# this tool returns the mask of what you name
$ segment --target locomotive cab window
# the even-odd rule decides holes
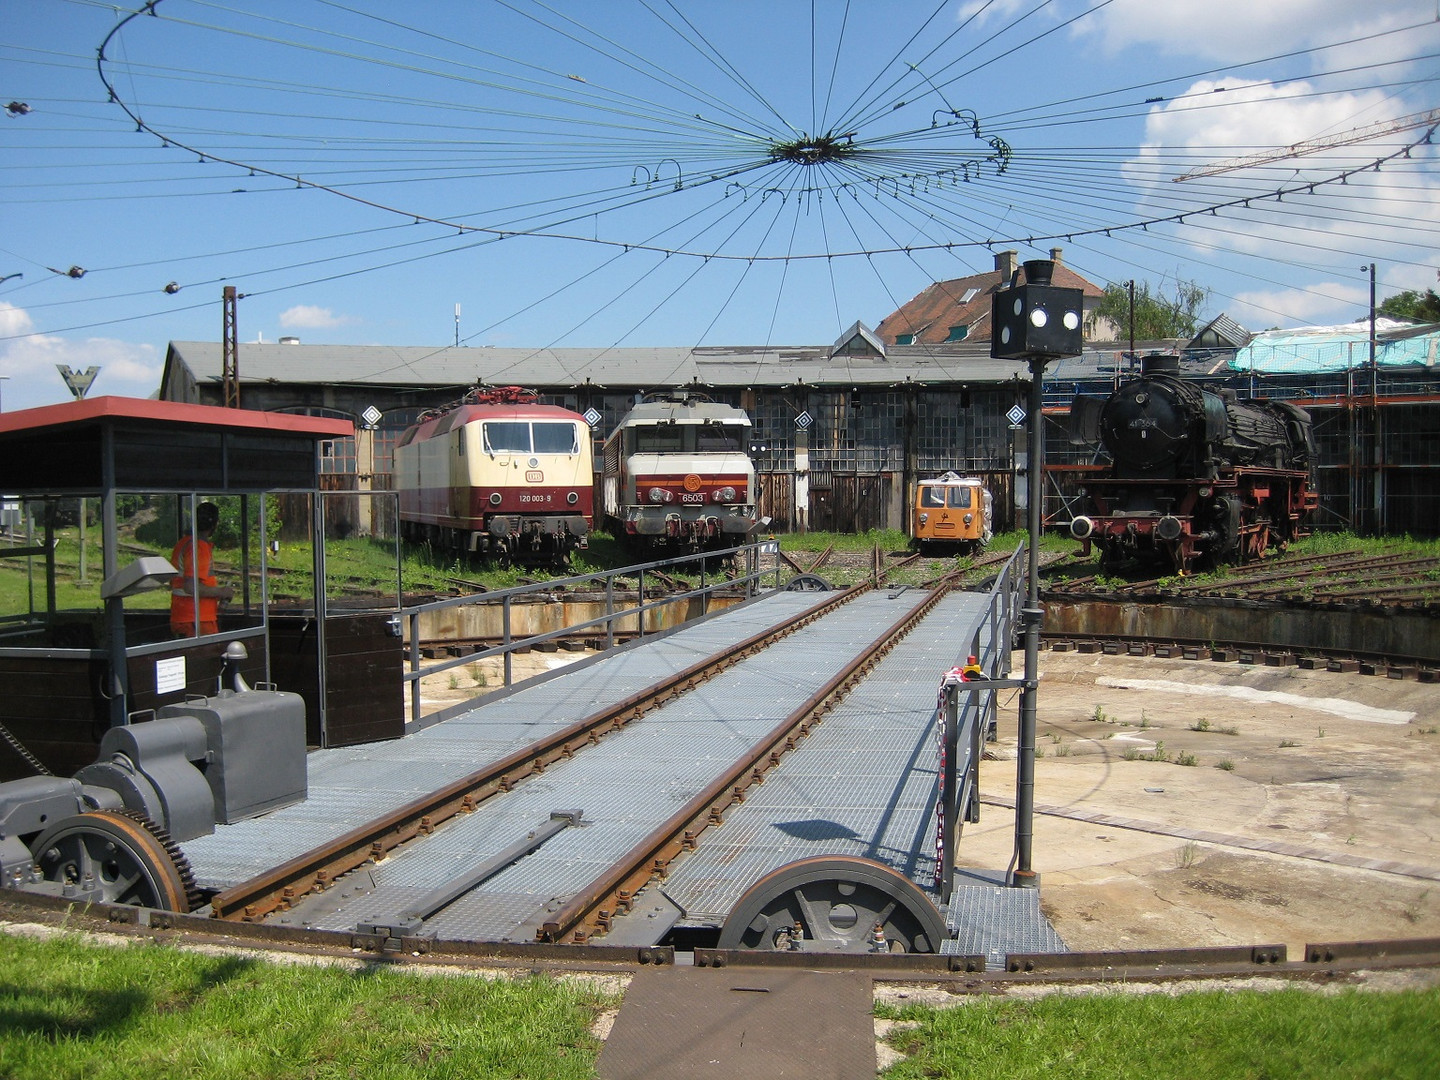
[[[533,449],[535,453],[557,454],[578,454],[579,448],[575,424],[569,423],[536,422],[532,425],[533,441]]]
[[[531,449],[529,424],[525,422],[489,421],[482,425],[484,443],[487,452],[494,454],[506,452],[529,453]]]
[[[968,487],[950,487],[948,491],[948,507],[959,509],[969,509],[972,505],[972,489]]]
[[[746,430],[743,426],[711,423],[696,429],[696,442],[695,449],[700,452],[740,452],[745,445]]]
[[[553,422],[487,421],[482,426],[486,451],[491,454],[506,453],[577,454],[579,450],[576,425],[572,423]]]
[[[945,504],[945,498],[944,489],[933,486],[923,486],[920,490],[920,506],[927,508],[942,508]]]
[[[674,424],[638,427],[634,429],[634,451],[640,453],[656,453],[679,452],[684,449],[684,429]]]

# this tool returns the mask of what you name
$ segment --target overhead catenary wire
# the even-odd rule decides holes
[[[697,19],[673,3],[640,4],[695,61],[724,78],[703,87],[694,79],[657,75],[655,66],[615,38],[551,6],[520,1],[499,5],[665,88],[646,99],[602,80],[569,79],[563,66],[483,54],[457,38],[343,3],[318,6],[369,20],[396,32],[382,39],[313,20],[269,19],[268,26],[232,4],[191,5],[217,13],[208,20],[170,20],[197,31],[345,58],[358,65],[469,86],[486,83],[534,106],[482,114],[508,120],[486,128],[468,119],[482,115],[476,104],[311,81],[309,102],[349,103],[358,107],[291,109],[287,131],[247,109],[195,100],[165,102],[154,91],[167,83],[247,88],[299,99],[306,82],[153,63],[132,42],[119,66],[125,83],[138,88],[141,79],[154,81],[132,96],[144,99],[144,127],[163,141],[160,152],[177,156],[192,152],[218,178],[190,182],[182,171],[137,183],[149,193],[104,186],[108,198],[154,197],[166,184],[210,183],[169,197],[279,199],[300,187],[402,217],[405,226],[434,230],[432,238],[370,245],[318,258],[275,260],[255,270],[260,296],[362,274],[381,273],[416,262],[415,254],[453,258],[506,238],[610,247],[622,265],[647,254],[700,263],[680,271],[688,281],[729,261],[741,266],[738,281],[768,261],[782,268],[811,261],[825,268],[827,306],[837,324],[843,318],[837,265],[856,260],[872,278],[890,286],[881,259],[903,260],[913,273],[1000,246],[1106,241],[1112,258],[1124,250],[1119,239],[1129,231],[1147,243],[1169,243],[1178,256],[1195,249],[1193,236],[1155,240],[1166,229],[1189,235],[1199,232],[1195,217],[1205,213],[1211,243],[1231,241],[1228,253],[1254,259],[1242,249],[1245,228],[1223,222],[1241,212],[1258,227],[1276,230],[1270,264],[1306,262],[1305,251],[1340,263],[1348,241],[1316,242],[1317,218],[1345,216],[1362,228],[1403,224],[1403,215],[1336,195],[1377,167],[1400,169],[1404,153],[1427,152],[1424,139],[1339,166],[1331,159],[1299,179],[1249,172],[1241,186],[1207,184],[1190,201],[1164,201],[1153,190],[1167,166],[1177,171],[1196,161],[1173,148],[1157,147],[1147,188],[1117,186],[1117,169],[1137,173],[1135,147],[1091,139],[1083,156],[1049,145],[1018,146],[1002,175],[1001,160],[982,142],[940,153],[940,143],[965,133],[966,123],[932,128],[929,115],[914,124],[891,124],[863,139],[865,152],[810,166],[774,157],[776,147],[789,141],[799,127],[751,80],[739,56],[727,56]],[[959,28],[929,37],[919,55],[920,72],[887,59],[905,53],[920,31],[906,27],[900,47],[879,57],[879,70],[931,94],[941,121],[963,107],[964,74],[976,64],[994,64],[1007,51],[1034,42],[1046,28],[1006,21],[1009,35],[971,34],[962,47],[940,55],[952,39],[959,42]],[[1003,126],[990,115],[980,125],[985,134],[1074,129],[1095,132],[1143,114],[1153,102],[1092,98],[1114,114],[1044,116],[1045,105],[1013,109]],[[423,193],[519,176],[566,178],[568,189],[483,207],[443,205]],[[823,64],[822,20],[808,11],[809,40],[797,43],[808,59],[812,129],[828,118],[843,33],[823,40],[835,49]],[[758,199],[769,209],[779,198],[788,227],[784,245],[747,230],[743,204]],[[1311,96],[1353,93],[1361,75],[1415,58],[1349,66]],[[224,191],[224,172],[269,170],[270,191]],[[1420,222],[1394,244],[1422,262],[1430,227]],[[369,196],[397,190],[400,182],[425,203],[425,214]],[[847,80],[889,110],[883,77]],[[731,302],[728,282],[698,322],[714,326]],[[1423,79],[1369,80],[1365,88],[1413,90]],[[1254,74],[1260,61],[1244,59],[1205,72]],[[681,224],[708,216],[711,228],[681,242]],[[672,158],[677,183],[659,183],[652,167]],[[612,173],[643,163],[650,171],[618,184]],[[1411,189],[1418,204],[1427,189],[1411,166]],[[637,242],[635,222],[645,220],[652,242]],[[45,301],[59,309],[103,298]],[[713,115],[701,119],[676,103],[689,102]],[[192,274],[197,285],[230,275]],[[649,316],[665,303],[642,303],[638,309]],[[221,21],[250,19],[250,32]],[[390,110],[409,111],[409,129]],[[304,128],[329,126],[324,140]],[[50,188],[83,197],[84,187]],[[412,47],[405,34],[436,47]],[[566,333],[583,334],[580,324],[568,323]],[[337,272],[306,273],[328,264]]]

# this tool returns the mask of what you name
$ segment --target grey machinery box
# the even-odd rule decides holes
[[[223,692],[219,695],[162,707],[158,717],[194,716],[204,725],[208,750],[206,773],[214,795],[216,823],[228,824],[306,799],[307,787],[305,708],[301,696],[283,691],[249,690],[242,693]]]

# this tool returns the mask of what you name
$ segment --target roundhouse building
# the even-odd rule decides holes
[[[1001,529],[1011,526],[1012,431],[1006,413],[1024,401],[1028,376],[1024,363],[990,359],[988,341],[895,347],[857,323],[831,347],[548,349],[308,345],[295,342],[238,345],[236,369],[240,407],[354,419],[358,436],[323,445],[324,482],[333,488],[388,489],[395,441],[421,411],[455,400],[476,383],[533,387],[545,403],[599,415],[593,426],[596,450],[637,398],[648,392],[686,390],[744,408],[753,421],[751,450],[761,476],[760,511],[782,529],[857,531],[904,527],[906,491],[916,479],[950,470],[982,475],[995,493]],[[171,342],[160,391],[165,400],[223,404],[222,345],[217,342]]]
[[[759,508],[776,529],[854,531],[905,527],[907,494],[916,480],[949,471],[980,475],[994,495],[997,532],[1024,522],[1014,503],[1016,448],[1024,446],[1023,418],[1029,378],[1026,364],[990,358],[988,314],[992,295],[1013,277],[1015,252],[997,253],[994,271],[932,285],[872,330],[857,321],[830,346],[555,349],[314,345],[297,341],[236,344],[233,386],[241,407],[345,418],[357,423],[357,437],[325,443],[322,482],[333,489],[388,490],[395,441],[421,411],[456,400],[474,385],[522,385],[539,391],[543,402],[593,414],[596,450],[639,395],[686,389],[745,409],[753,421],[752,451],[760,477]],[[1222,314],[1187,341],[1138,342],[1133,356],[1119,344],[1090,339],[1114,331],[1091,314],[1085,355],[1048,364],[1045,371],[1045,521],[1064,523],[1085,476],[1106,464],[1096,447],[1071,444],[1066,423],[1076,393],[1105,394],[1138,367],[1138,357],[1149,351],[1179,351],[1187,375],[1241,396],[1290,399],[1312,411],[1319,448],[1320,528],[1440,536],[1440,328],[1377,320],[1372,341],[1369,324],[1252,334]],[[159,394],[165,400],[219,405],[227,400],[220,342],[171,342]],[[1061,266],[1056,283],[1082,289],[1088,314],[1102,291]]]

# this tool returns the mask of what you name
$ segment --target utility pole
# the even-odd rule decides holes
[[[1377,360],[1376,313],[1376,264],[1372,262],[1361,267],[1361,271],[1369,271],[1369,300],[1368,319],[1369,323],[1368,346],[1368,362],[1371,374],[1371,388],[1372,406],[1378,393],[1378,380],[1376,374]]]
[[[237,302],[239,295],[234,286],[224,286],[222,294],[223,304],[222,353],[222,382],[223,406],[230,408],[239,408]]]
[[[1368,271],[1369,278],[1368,345],[1368,361],[1370,389],[1369,409],[1371,418],[1372,460],[1373,464],[1371,485],[1372,489],[1371,531],[1377,535],[1381,530],[1381,516],[1383,508],[1383,478],[1380,417],[1378,409],[1378,381],[1376,315],[1376,263],[1372,262],[1361,267],[1362,271]]]

